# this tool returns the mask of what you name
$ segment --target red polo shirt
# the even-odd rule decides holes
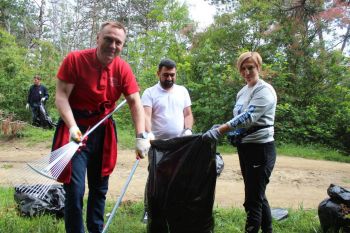
[[[96,53],[96,49],[85,50],[72,52],[65,58],[58,72],[57,77],[61,80],[66,82],[76,84],[70,96],[69,101],[72,109],[82,110],[99,111],[100,104],[108,102],[114,106],[115,103],[119,98],[122,92],[126,96],[138,92],[139,88],[130,66],[118,56],[108,65],[104,69],[97,59]]]
[[[139,88],[134,75],[128,63],[127,63],[118,56],[106,67],[102,67],[97,59],[96,48],[85,50],[70,52],[63,61],[57,74],[57,78],[68,83],[75,84],[69,98],[69,102],[72,109],[77,110],[96,112],[103,111],[100,115],[90,118],[76,119],[78,125],[82,125],[87,127],[91,127],[115,108],[115,104],[121,95],[127,96],[134,93],[138,92]],[[117,157],[117,148],[116,137],[112,122],[109,118],[103,123],[106,127],[105,137],[102,166],[102,176],[109,175],[113,170],[115,166]],[[65,126],[57,131],[56,133],[53,151],[69,142],[69,129]],[[67,183],[70,181],[71,167],[69,164],[59,178],[59,181]]]

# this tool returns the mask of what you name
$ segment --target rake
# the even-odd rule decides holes
[[[45,178],[40,180],[40,184],[29,186],[25,184],[16,186],[16,190],[38,198],[43,198],[46,194],[52,185],[53,181],[57,181],[57,180],[80,146],[82,146],[84,140],[90,134],[108,118],[114,113],[120,109],[126,102],[124,99],[116,108],[102,119],[82,136],[82,142],[78,143],[72,141],[61,147],[53,151],[48,155],[38,160],[27,163],[28,167]]]
[[[131,180],[133,175],[135,172],[140,160],[138,159],[137,159],[134,164],[132,169],[123,187],[120,195],[109,217],[106,224],[105,225],[103,230],[102,233],[106,233],[108,228],[112,221],[122,200],[122,199],[126,192],[126,190]]]

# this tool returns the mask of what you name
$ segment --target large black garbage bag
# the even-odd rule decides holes
[[[333,200],[337,200],[338,202],[346,204],[348,206],[350,206],[350,191],[342,187],[332,184],[331,183],[328,189],[327,188],[327,193],[332,199]]]
[[[214,201],[214,197],[217,173],[216,170],[216,145],[207,142],[203,142],[201,135],[193,135],[191,136],[181,137],[168,140],[156,140],[151,142],[152,146],[149,153],[149,176],[147,185],[148,213],[148,232],[153,233],[163,233],[167,232],[176,233],[203,233],[212,232],[214,225],[214,221],[212,213]]]
[[[346,233],[350,233],[350,205],[348,204],[350,191],[343,188],[337,185],[331,184],[327,190],[327,194],[331,197],[324,200],[320,203],[318,208],[318,212],[321,228],[324,233],[330,232],[334,233],[341,232]]]
[[[18,206],[20,212],[23,216],[27,216],[31,217],[40,215],[45,214],[49,214],[54,215],[59,218],[64,217],[64,210],[65,192],[62,185],[52,185],[45,196],[41,198],[39,198],[22,191],[23,189],[23,184],[20,191],[16,186],[15,191],[14,198]],[[32,186],[28,186],[28,188],[33,189]]]

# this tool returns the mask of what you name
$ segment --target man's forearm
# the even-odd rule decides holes
[[[72,110],[67,100],[56,98],[56,106],[60,115],[62,119],[65,123],[68,128],[72,127],[72,126],[76,125],[76,123],[73,115]]]
[[[184,120],[184,126],[185,130],[187,128],[192,129],[194,121],[193,116],[191,115],[189,115],[185,117]]]
[[[58,81],[57,79],[55,104],[61,117],[65,123],[68,128],[72,128],[71,127],[76,125],[76,121],[75,120],[68,100],[71,92],[72,91],[74,86],[73,84],[69,84],[59,80]]]
[[[144,111],[139,94],[140,93],[135,93],[126,97],[131,113],[135,128],[135,133],[138,134],[144,132],[145,132],[145,118]]]

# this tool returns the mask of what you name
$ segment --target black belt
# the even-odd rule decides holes
[[[246,131],[239,135],[239,136],[241,139],[246,136],[255,132],[261,129],[272,127],[274,125],[266,125],[262,126],[253,126],[247,129]]]
[[[97,116],[101,114],[101,111],[96,111],[80,110],[72,109],[73,114],[75,119],[88,118]]]

